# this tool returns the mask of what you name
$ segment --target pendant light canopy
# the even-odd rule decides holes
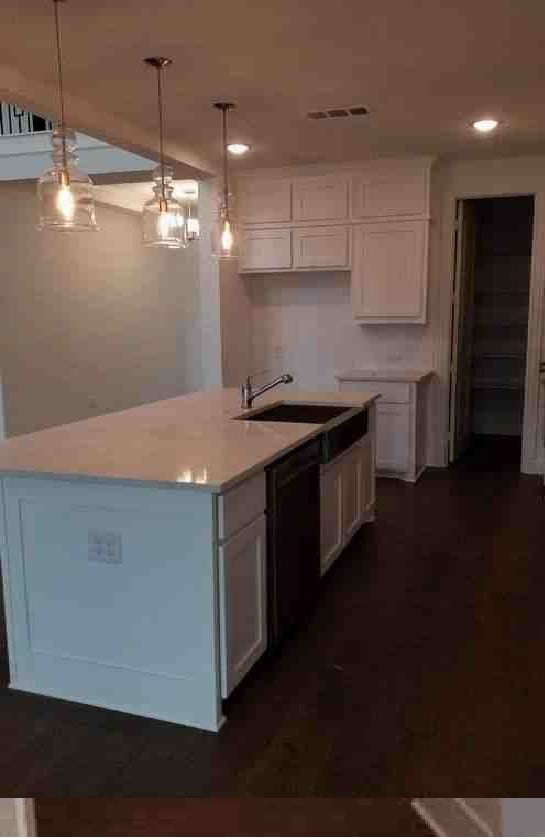
[[[38,228],[65,231],[97,231],[93,191],[93,184],[90,178],[77,167],[76,144],[74,132],[66,126],[63,81],[59,15],[58,5],[65,0],[53,0],[55,21],[57,67],[61,114],[61,119],[52,132],[52,165],[39,179],[37,189],[39,208],[39,219]]]
[[[227,112],[236,106],[229,102],[218,102],[213,105],[222,112],[222,142],[223,164],[223,183],[219,206],[212,236],[213,253],[219,258],[224,259],[236,257],[238,244],[232,216],[232,199],[229,192],[227,139]]]
[[[143,60],[149,65],[155,68],[157,72],[157,84],[160,150],[160,163],[153,173],[154,182],[153,191],[155,196],[145,204],[143,210],[142,223],[143,241],[146,246],[168,248],[181,248],[187,246],[187,234],[183,207],[173,194],[173,169],[165,165],[164,156],[162,78],[162,71],[171,64],[173,60],[163,57],[151,57]]]

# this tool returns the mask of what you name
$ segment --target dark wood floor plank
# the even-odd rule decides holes
[[[545,530],[545,502],[540,479],[518,475],[517,450],[506,441],[489,441],[450,470],[428,470],[415,487],[391,480],[379,480],[377,523],[363,529],[327,576],[312,619],[273,656],[263,659],[226,705],[228,722],[218,735],[50,699],[10,692],[5,678],[0,679],[0,789],[4,795],[233,796],[239,797],[426,796],[540,796],[545,788],[543,713],[545,705],[543,587],[543,545]]]
[[[431,832],[412,810],[407,800],[397,799],[378,800],[353,798],[329,799],[246,798],[242,799],[113,799],[94,800],[37,799],[38,828],[41,835],[70,836],[98,836],[102,835],[125,836],[317,836],[431,836]]]

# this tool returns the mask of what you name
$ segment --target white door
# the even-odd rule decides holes
[[[222,697],[227,697],[265,651],[267,643],[266,620],[266,516],[262,515],[219,547],[220,620]]]
[[[324,574],[331,565],[340,551],[343,543],[342,486],[342,460],[338,460],[321,468],[321,493],[320,512],[321,534],[321,573]]]
[[[456,460],[468,446],[471,434],[471,394],[473,346],[474,306],[474,284],[476,249],[476,222],[474,205],[469,201],[458,201],[456,227],[454,292],[453,297],[452,330],[449,455],[449,462]]]

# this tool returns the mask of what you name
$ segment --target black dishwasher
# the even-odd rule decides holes
[[[316,439],[296,449],[267,469],[267,594],[268,646],[270,650],[276,648],[294,626],[308,613],[317,597],[320,579],[320,440]]]

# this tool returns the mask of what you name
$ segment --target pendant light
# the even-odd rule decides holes
[[[93,191],[93,184],[90,178],[76,166],[76,141],[74,132],[66,126],[65,113],[59,15],[59,4],[65,0],[53,0],[55,25],[57,69],[61,114],[61,119],[55,126],[51,135],[52,147],[52,165],[40,178],[37,185],[39,208],[39,219],[38,228],[65,231],[97,231]]]
[[[173,60],[163,57],[152,57],[143,59],[145,63],[155,68],[157,72],[157,85],[160,151],[160,162],[153,173],[154,184],[153,189],[154,197],[144,204],[142,222],[143,241],[145,246],[168,248],[182,248],[187,246],[187,233],[184,218],[184,213],[181,203],[174,197],[173,172],[171,167],[165,165],[164,158],[162,71],[171,64]]]
[[[229,102],[218,102],[213,105],[222,112],[222,141],[223,163],[223,184],[219,207],[213,231],[212,244],[214,254],[221,259],[235,257],[238,243],[231,213],[228,172],[227,127],[227,112],[236,106]]]

